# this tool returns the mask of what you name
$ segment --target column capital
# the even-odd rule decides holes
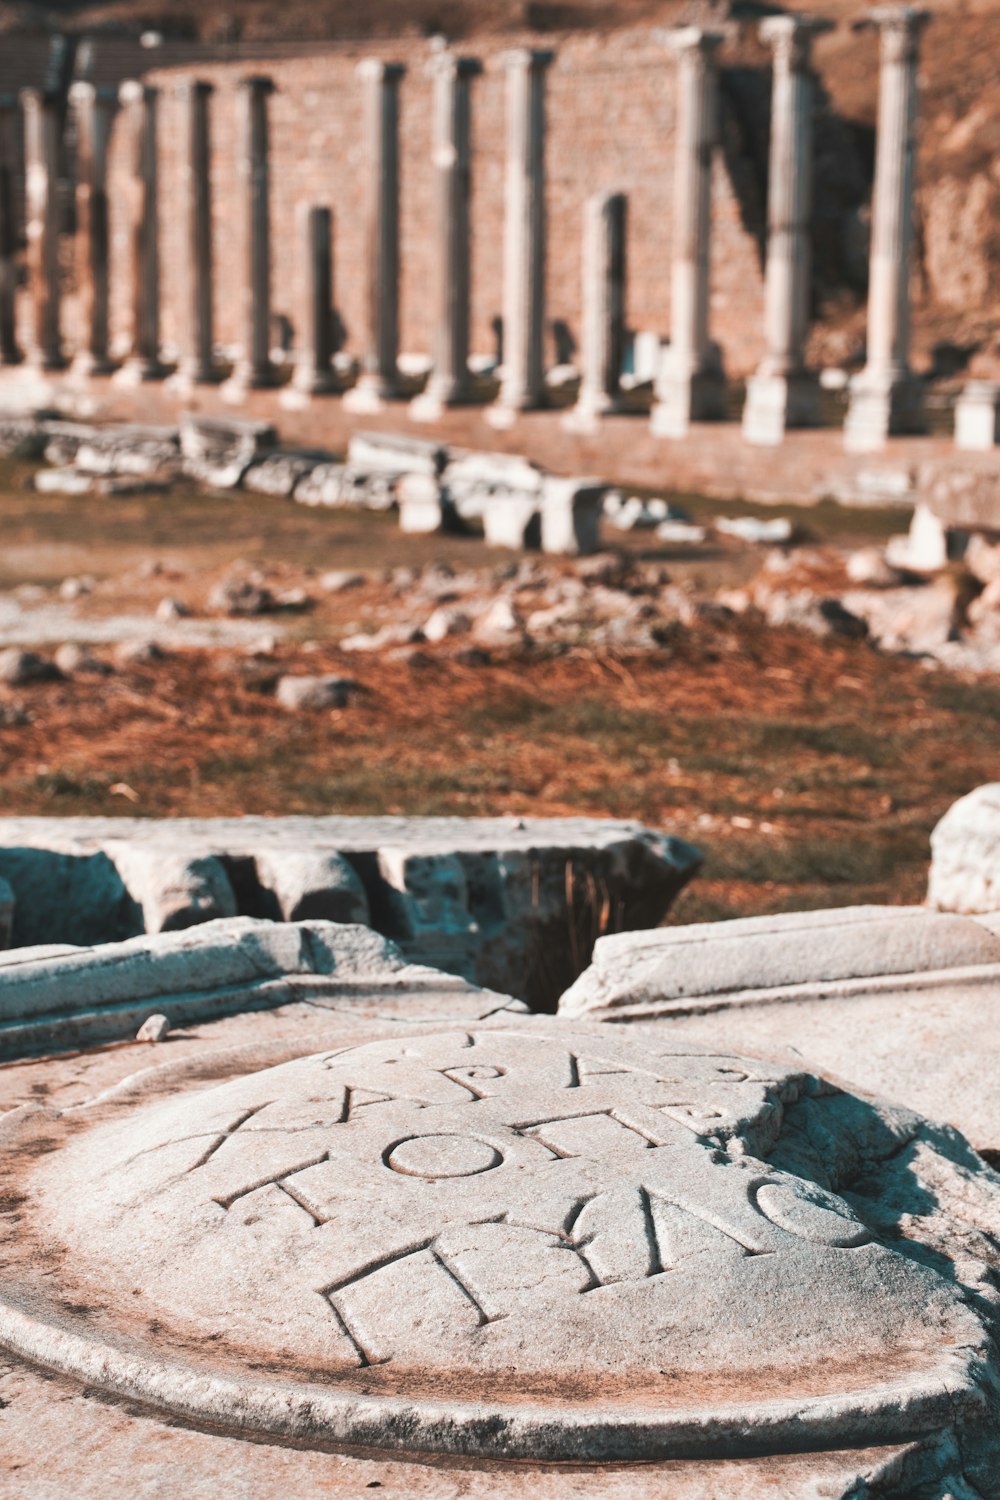
[[[176,99],[183,101],[198,98],[206,98],[212,95],[216,90],[216,85],[206,80],[190,79],[179,81],[172,91],[172,96]]]
[[[56,108],[59,102],[57,95],[51,91],[41,87],[31,86],[20,89],[18,98],[22,107],[29,107],[41,109]]]
[[[268,95],[277,91],[277,87],[272,78],[266,75],[248,75],[238,80],[238,87],[246,90],[249,94]]]
[[[121,105],[125,107],[155,104],[160,94],[160,89],[137,80],[127,80],[120,85],[118,95]]]
[[[883,57],[891,61],[911,60],[916,57],[920,36],[924,28],[932,18],[931,12],[907,5],[883,5],[872,8],[865,17],[853,24],[854,31],[878,30],[880,34]]]
[[[654,33],[655,38],[680,58],[697,55],[707,60],[713,59],[717,50],[728,38],[728,32],[691,25],[667,29],[659,29]]]
[[[426,72],[432,76],[443,76],[458,79],[475,77],[483,73],[483,63],[477,58],[457,55],[447,51],[441,51],[434,54],[428,62]]]
[[[502,65],[509,71],[520,70],[534,72],[540,72],[554,61],[556,53],[552,49],[511,48],[502,53],[500,59]]]
[[[369,57],[359,62],[356,68],[356,75],[363,80],[385,83],[391,85],[397,85],[405,75],[406,68],[405,64],[386,62],[379,58]]]
[[[70,87],[68,94],[69,102],[75,106],[95,106],[116,107],[119,102],[119,90],[112,85],[98,85],[86,80],[76,80]]]
[[[759,28],[760,39],[773,47],[776,56],[787,60],[793,68],[805,66],[808,61],[813,39],[817,36],[835,29],[835,23],[826,18],[791,14],[769,16],[762,21]]]

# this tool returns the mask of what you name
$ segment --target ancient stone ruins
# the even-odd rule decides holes
[[[1000,1046],[991,1006],[1000,986],[1000,782],[965,795],[934,829],[926,899],[692,923],[674,901],[712,876],[702,848],[633,817],[25,816],[0,808],[0,1500],[176,1497],[621,1500],[1000,1500]],[[1000,668],[1000,384],[970,379],[955,405],[953,432],[927,435],[927,392],[910,339],[921,10],[881,5],[841,32],[878,76],[864,355],[835,390],[810,354],[818,106],[814,55],[836,29],[827,20],[746,7],[769,74],[769,161],[759,267],[725,157],[720,74],[739,33],[721,5],[693,8],[689,25],[555,46],[342,45],[335,57],[113,43],[0,97],[0,453],[30,506],[172,505],[297,505],[397,512],[403,541],[372,515],[321,517],[406,549],[415,566],[302,572],[329,599],[356,588],[363,602],[328,651],[382,653],[418,698],[423,670],[484,671],[498,649],[513,693],[549,653],[624,681],[654,723],[625,658],[663,653],[655,693],[683,664],[670,633],[747,616],[752,642],[710,641],[693,667],[766,676],[765,630],[798,626],[830,645],[834,692],[858,690],[847,647],[918,657],[927,674]],[[203,630],[168,643],[126,641],[133,665],[228,641],[255,670],[253,728],[272,735],[258,811],[281,775],[299,792],[286,738],[324,758],[366,689],[290,632],[259,647],[251,616],[311,609],[306,583],[237,563],[226,536],[225,572],[202,603],[149,598],[154,571],[132,582],[159,624]],[[48,731],[11,692],[44,683],[107,709],[118,669],[86,648],[122,642],[121,618],[99,597],[90,624],[71,607],[98,583],[66,577],[56,600],[31,583],[0,621],[0,728]],[[910,534],[844,553],[798,551],[786,516],[694,517],[648,491],[913,506]],[[669,574],[641,540],[597,556],[605,526],[679,548],[715,537],[723,582]],[[548,808],[613,810],[610,754],[582,718],[579,737],[604,779],[586,803],[566,775]],[[420,547],[484,543],[552,554],[456,570]],[[159,682],[171,727],[193,706],[176,682]],[[403,808],[377,779],[347,807]],[[107,776],[97,795],[143,804],[133,786]],[[284,806],[329,808],[331,779]],[[752,547],[789,544],[751,575]],[[678,763],[644,742],[656,776]],[[533,718],[518,748],[538,756]]]
[[[9,1232],[0,1251],[0,1388],[8,1494],[104,1494],[112,1476],[140,1476],[137,1493],[196,1493],[224,1470],[236,1494],[567,1495],[1000,1496],[998,1321],[1000,1131],[987,1012],[1000,970],[998,787],[985,787],[953,808],[935,833],[928,903],[651,929],[698,862],[698,851],[633,825],[331,819],[178,823],[10,819],[0,823],[5,931],[14,944],[0,962],[0,1196]],[[557,997],[529,993],[547,950],[573,947],[582,972],[544,1016]],[[560,867],[603,894],[601,920],[586,934]]]

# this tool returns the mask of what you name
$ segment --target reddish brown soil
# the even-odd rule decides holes
[[[629,816],[692,838],[709,852],[704,874],[681,900],[676,915],[687,920],[808,905],[920,900],[925,886],[928,832],[953,798],[995,775],[1000,687],[961,682],[906,660],[879,656],[863,643],[827,641],[743,623],[680,631],[655,655],[623,660],[578,649],[556,656],[526,654],[473,666],[425,650],[415,662],[349,658],[330,647],[284,649],[282,662],[256,662],[228,653],[187,653],[98,682],[82,679],[3,691],[29,709],[30,723],[0,729],[0,805],[12,812],[46,814],[435,813]],[[356,673],[363,689],[349,710],[289,716],[271,695],[277,674],[293,669]]]

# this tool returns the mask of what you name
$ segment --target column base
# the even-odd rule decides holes
[[[433,376],[426,389],[409,403],[408,412],[410,419],[416,422],[434,422],[440,419],[448,409],[476,404],[476,394],[470,385],[464,385],[457,381],[446,382],[436,387]]]
[[[178,397],[189,397],[198,387],[221,385],[225,379],[224,372],[214,365],[206,367],[197,365],[187,366],[182,362],[181,366],[166,380],[165,389]]]
[[[1000,443],[1000,384],[987,381],[972,381],[967,384],[956,402],[955,413],[954,440],[956,448],[967,451],[990,451]]]
[[[820,421],[820,396],[818,380],[811,372],[799,371],[783,375],[758,372],[749,378],[742,418],[742,434],[747,443],[763,446],[776,446],[782,443],[786,429],[816,427]]]
[[[284,410],[299,411],[307,409],[314,399],[341,394],[344,385],[335,372],[331,370],[328,375],[324,372],[312,372],[312,376],[294,377],[290,385],[283,390],[279,398],[279,403]]]
[[[66,370],[69,362],[64,355],[32,349],[27,355],[26,364],[34,371],[45,374],[59,373]]]
[[[345,392],[343,399],[343,410],[357,414],[375,414],[382,411],[388,403],[399,400],[402,394],[396,381],[388,377],[370,374],[363,374],[354,386]]]
[[[657,399],[651,414],[651,430],[655,436],[679,439],[686,436],[692,422],[722,421],[726,415],[726,392],[724,376],[715,368],[687,374],[674,374],[668,368],[661,375],[656,388]]]
[[[73,379],[90,379],[96,377],[105,377],[114,374],[118,368],[116,362],[107,355],[99,355],[89,351],[82,351],[74,357],[69,369],[69,376]]]
[[[157,358],[133,357],[128,358],[125,363],[113,376],[113,383],[122,387],[135,387],[144,383],[162,380],[167,376],[168,370]]]
[[[561,427],[567,431],[580,434],[591,434],[599,432],[603,419],[621,412],[622,408],[620,399],[608,393],[583,393],[573,407],[563,414],[560,420]]]
[[[844,428],[844,446],[847,452],[866,452],[881,449],[889,436],[919,434],[925,430],[923,418],[923,391],[921,383],[909,372],[882,374],[864,370],[850,382],[849,406]]]

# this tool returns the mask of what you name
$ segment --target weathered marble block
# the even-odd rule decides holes
[[[302,1002],[325,1007],[361,1000],[394,1002],[403,994],[433,1014],[440,1004],[453,1015],[469,1002],[477,1017],[499,1007],[522,1008],[518,1002],[476,989],[463,980],[407,962],[396,946],[364,926],[317,921],[281,923],[243,917],[212,921],[187,931],[144,936],[95,948],[53,944],[20,949],[0,955],[0,1058],[132,1036],[153,1012],[165,1012],[172,1026],[196,1024],[216,1017]]]
[[[359,984],[360,1032],[350,1004],[317,1019],[306,1056],[290,1050],[303,1035],[302,1006],[240,1021],[242,1046],[179,1042],[177,1058],[57,1107],[27,1106],[0,1117],[0,1196],[18,1212],[18,1233],[0,1239],[0,1348],[4,1349],[4,1453],[30,1492],[97,1494],[110,1473],[135,1473],[130,1491],[143,1497],[183,1479],[186,1494],[207,1493],[223,1467],[234,1493],[356,1496],[375,1486],[414,1496],[649,1497],[726,1500],[938,1494],[997,1494],[996,1299],[987,1291],[1000,1263],[1000,1181],[954,1132],[826,1081],[800,1060],[776,1064],[654,1033],[484,1011],[484,997],[445,997],[437,1025],[375,1016]],[[31,1065],[57,1098],[63,1061]]]
[[[680,1035],[706,1045],[733,1045],[769,1056],[809,1056],[818,1066],[861,1087],[900,1100],[960,1128],[979,1148],[1000,1155],[1000,1097],[988,1082],[1000,1059],[988,1020],[1000,979],[1000,912],[970,918],[915,908],[867,907],[799,913],[670,928],[598,940],[592,965],[560,1000],[560,1015],[654,1025],[676,1045]]]
[[[953,804],[932,832],[928,904],[944,912],[983,913],[1000,909],[1000,783],[991,783],[977,788]]]
[[[680,840],[634,823],[583,819],[515,819],[294,817],[203,820],[77,819],[0,819],[0,876],[10,883],[17,899],[12,941],[19,946],[51,941],[93,945],[239,913],[278,920],[293,914],[336,920],[368,910],[370,925],[402,945],[408,955],[549,1009],[588,958],[605,907],[622,927],[654,925],[700,865],[700,852]],[[331,861],[345,862],[352,875],[334,881]],[[345,912],[347,888],[357,904]]]

